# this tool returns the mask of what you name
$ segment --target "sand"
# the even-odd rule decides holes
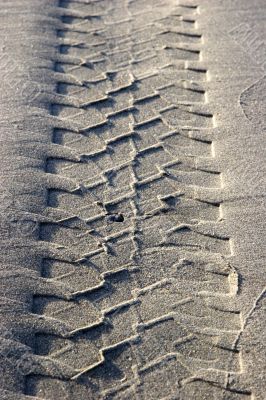
[[[30,0],[25,4],[19,1],[1,2],[1,112],[1,256],[0,260],[1,294],[1,358],[0,399],[183,399],[264,399],[265,385],[265,119],[265,1],[206,0],[177,2],[150,0],[144,4],[139,1],[44,1]]]

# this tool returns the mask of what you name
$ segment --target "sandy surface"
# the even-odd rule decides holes
[[[1,42],[0,66],[1,76],[1,203],[1,256],[0,261],[1,309],[0,324],[1,352],[0,399],[164,399],[263,400],[265,395],[265,139],[265,1],[200,0],[196,2],[149,1],[144,5],[137,1],[30,1],[0,2]]]

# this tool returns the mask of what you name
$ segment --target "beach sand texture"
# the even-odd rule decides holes
[[[0,399],[11,400],[195,400],[265,400],[265,158],[265,48],[266,4],[264,0],[88,0],[35,0],[7,2],[0,0],[1,46],[0,60],[1,84],[0,132],[1,224],[0,286],[1,290],[0,341]]]

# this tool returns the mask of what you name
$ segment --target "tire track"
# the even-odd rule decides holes
[[[55,69],[65,75],[65,82],[58,83],[58,94],[54,97],[53,112],[62,125],[54,130],[54,143],[65,148],[67,157],[51,157],[47,164],[47,173],[60,177],[61,188],[50,190],[48,204],[59,217],[54,223],[42,223],[40,240],[61,246],[61,250],[44,259],[42,275],[67,291],[60,298],[58,291],[35,296],[34,313],[51,320],[50,331],[36,335],[36,355],[50,363],[46,369],[41,366],[32,371],[27,381],[27,395],[49,398],[94,398],[119,398],[154,399],[160,387],[160,398],[171,398],[178,392],[182,398],[191,398],[195,386],[219,400],[228,395],[236,399],[250,397],[250,393],[226,384],[228,373],[236,376],[241,373],[241,354],[233,346],[241,328],[241,316],[233,301],[238,289],[238,276],[227,260],[231,252],[225,224],[222,220],[220,171],[215,162],[212,140],[214,119],[206,101],[205,90],[207,69],[202,65],[200,47],[202,37],[196,26],[198,7],[192,4],[176,6],[171,3],[149,2],[146,9],[138,2],[91,2],[61,1],[63,28],[58,31],[60,50]]]

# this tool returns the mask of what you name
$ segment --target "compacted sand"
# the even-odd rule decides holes
[[[8,1],[0,0],[1,45],[0,62],[1,130],[0,165],[1,187],[1,247],[0,270],[1,297],[0,332],[1,381],[0,399],[79,400],[171,400],[265,400],[265,111],[265,32],[266,4],[264,0],[146,0],[48,0]]]

